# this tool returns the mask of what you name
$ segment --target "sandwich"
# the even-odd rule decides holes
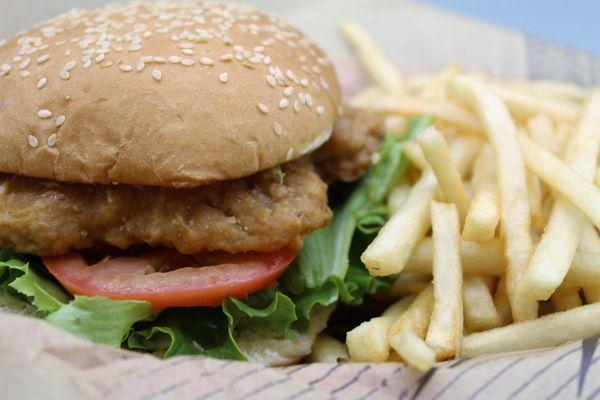
[[[362,111],[343,107],[340,88],[333,65],[324,52],[304,34],[283,21],[243,5],[164,1],[110,5],[90,11],[74,10],[0,43],[0,309],[36,316],[62,328],[100,343],[164,355],[195,354],[281,365],[296,362],[309,353],[315,337],[324,328],[336,302],[360,303],[363,295],[385,284],[348,260],[356,218],[347,212],[370,203],[360,196],[335,195],[340,214],[333,219],[328,200],[328,183],[357,181],[370,166],[383,132],[380,120]]]

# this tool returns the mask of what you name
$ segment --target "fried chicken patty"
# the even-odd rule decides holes
[[[139,244],[174,248],[182,254],[191,254],[206,250],[221,250],[233,253],[252,251],[273,251],[285,247],[300,248],[304,237],[327,223],[332,216],[327,204],[327,186],[323,180],[352,180],[361,176],[370,164],[371,156],[382,134],[380,123],[370,115],[356,110],[349,110],[344,118],[337,123],[329,143],[312,156],[282,165],[280,170],[272,169],[244,178],[188,189],[141,187],[122,185],[110,186],[67,183],[10,175],[0,175],[0,248],[43,256],[64,254],[71,249],[85,249],[102,246],[112,246],[122,249]]]
[[[159,245],[176,248],[180,253],[191,254],[206,250],[222,250],[233,253],[248,251],[272,251],[288,246],[298,249],[304,236],[327,223],[332,214],[327,205],[327,188],[308,161],[301,160],[282,165],[283,177],[274,170],[265,171],[246,178],[190,189],[172,189],[118,185],[113,187],[65,183],[14,176],[0,177],[0,247],[38,255],[54,255],[66,253],[72,248],[83,249],[101,245],[109,245],[123,249],[135,244]]]

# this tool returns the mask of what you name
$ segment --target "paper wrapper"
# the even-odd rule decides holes
[[[0,314],[0,399],[75,399],[88,398],[129,399],[280,399],[314,399],[327,398],[354,399],[521,398],[525,399],[593,397],[600,396],[600,354],[595,354],[597,339],[591,339],[567,344],[559,348],[514,354],[500,354],[442,363],[426,375],[400,364],[392,363],[372,365],[350,363],[337,365],[308,364],[282,368],[271,368],[249,363],[223,361],[200,357],[177,357],[165,361],[147,355],[96,345],[57,329],[42,321],[14,315]],[[584,85],[600,85],[600,59],[591,55],[445,12],[417,2],[394,0],[328,0],[310,1],[295,0],[286,2],[267,1],[257,2],[261,8],[273,11],[294,22],[324,47],[336,64],[346,93],[352,93],[368,81],[338,34],[335,23],[344,17],[365,25],[398,66],[407,73],[439,69],[450,62],[456,62],[469,69],[485,71],[501,77],[564,79]],[[0,16],[0,34],[6,35],[75,5],[90,7],[101,1],[60,1],[30,0],[23,2],[0,0],[3,10]]]

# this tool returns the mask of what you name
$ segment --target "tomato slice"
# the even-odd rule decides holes
[[[220,306],[226,296],[241,298],[272,285],[281,275],[298,253],[287,248],[276,252],[234,254],[218,253],[196,258],[181,256],[174,256],[172,252],[164,251],[157,251],[136,257],[122,257],[106,260],[90,266],[85,261],[81,254],[74,252],[61,256],[45,257],[43,261],[46,267],[71,294],[92,296],[97,295],[117,299],[144,300],[153,303],[153,310],[159,310],[169,307]],[[204,266],[198,266],[200,258]]]

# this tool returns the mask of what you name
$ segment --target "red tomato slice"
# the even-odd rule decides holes
[[[169,307],[220,306],[226,296],[241,298],[270,286],[277,280],[298,253],[287,248],[273,253],[247,253],[234,255],[222,253],[208,255],[202,260],[211,264],[206,266],[190,266],[192,258],[183,256],[174,257],[172,252],[155,252],[137,257],[119,257],[90,266],[85,261],[82,255],[74,252],[63,256],[46,257],[42,260],[47,268],[70,293],[91,296],[97,295],[117,299],[144,300],[153,303],[153,310],[159,310]],[[167,272],[154,272],[158,270]]]

